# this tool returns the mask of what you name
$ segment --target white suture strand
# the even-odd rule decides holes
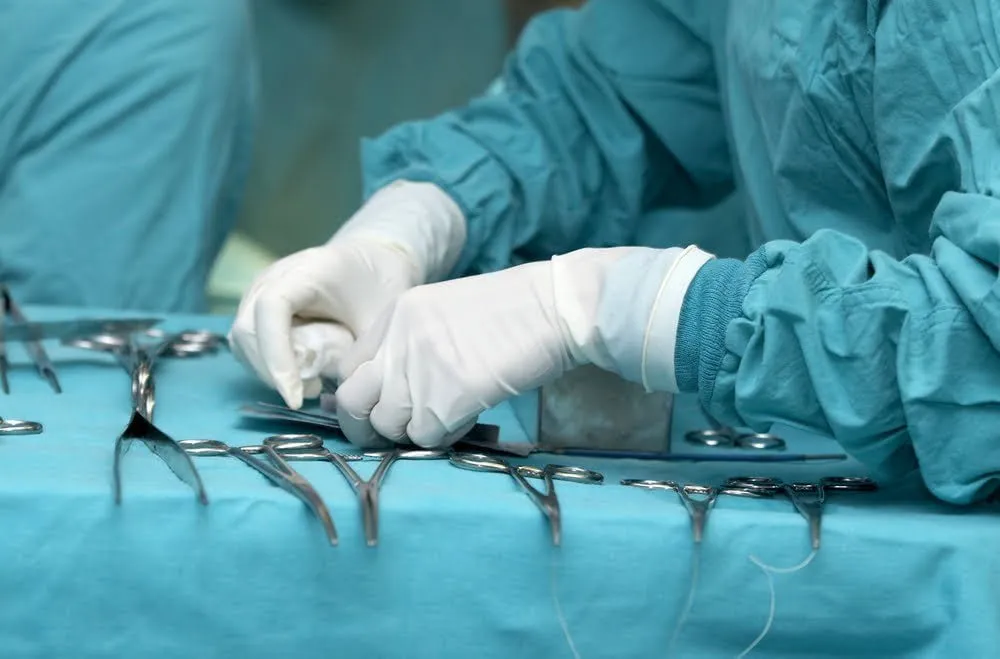
[[[668,648],[667,656],[670,657],[674,656],[674,651],[682,631],[692,610],[697,590],[700,575],[701,551],[701,544],[698,543],[693,546],[691,565],[691,575],[689,588],[685,604],[678,619],[672,634]]]
[[[559,624],[570,651],[574,659],[582,659],[578,651],[569,628],[568,622],[562,608],[558,592],[557,559],[558,561],[559,551],[552,551],[550,565],[550,586],[553,604]]]
[[[776,592],[773,575],[778,574],[792,574],[800,571],[805,568],[813,561],[817,554],[817,550],[813,549],[807,557],[799,564],[788,568],[782,568],[771,566],[765,563],[755,555],[749,555],[749,560],[759,567],[764,573],[767,580],[769,592],[769,613],[764,627],[758,636],[753,640],[751,644],[738,655],[736,659],[743,659],[759,645],[767,635],[772,627],[776,611]]]

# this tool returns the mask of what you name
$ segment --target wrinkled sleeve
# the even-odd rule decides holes
[[[206,286],[214,261],[237,218],[250,165],[256,110],[256,75],[250,11],[244,0],[218,0],[207,2],[92,0],[81,2],[0,0],[0,278],[22,303],[191,312],[207,310]]]
[[[461,108],[432,119],[404,124],[363,145],[362,154],[366,196],[395,179],[435,182],[455,199],[468,219],[469,236],[455,274],[490,271],[510,265],[512,257],[535,260],[581,247],[630,244],[639,216],[648,209],[664,206],[702,207],[718,202],[733,188],[732,175],[710,43],[708,11],[692,0],[592,0],[579,10],[559,10],[540,15],[529,25],[491,92]]]
[[[830,434],[882,478],[901,477],[918,469],[932,493],[952,503],[968,503],[992,495],[1000,484],[1000,212],[1000,3],[996,0],[947,0],[939,3],[901,0],[884,3],[874,37],[876,64],[874,87],[876,140],[895,217],[912,224],[930,221],[931,252],[897,261],[833,230],[819,232],[802,244],[770,243],[745,262],[715,261],[701,270],[686,295],[675,356],[681,388],[698,391],[715,415],[727,421],[762,428],[779,421]]]

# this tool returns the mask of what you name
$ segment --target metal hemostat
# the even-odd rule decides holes
[[[310,483],[289,465],[285,458],[277,449],[281,447],[293,447],[297,450],[316,450],[322,448],[322,439],[314,435],[276,435],[266,439],[260,446],[231,446],[219,440],[181,440],[178,444],[189,454],[195,456],[230,456],[238,459],[258,472],[274,484],[302,501],[320,522],[331,545],[335,547],[338,543],[338,536],[333,519],[325,503]],[[254,457],[263,453],[269,461],[265,462]]]
[[[130,375],[132,400],[130,421],[116,440],[113,468],[114,499],[120,505],[122,498],[122,484],[121,465],[124,455],[132,441],[142,441],[183,482],[191,487],[200,503],[207,505],[208,499],[202,480],[191,458],[177,442],[154,424],[155,396],[154,368],[157,360],[164,356],[184,357],[216,353],[225,343],[224,337],[209,331],[188,331],[168,334],[158,330],[149,330],[145,335],[153,341],[142,341],[134,335],[105,334],[64,342],[69,346],[112,354]]]
[[[560,546],[562,534],[561,511],[553,480],[560,480],[588,484],[603,484],[604,476],[598,472],[580,467],[556,465],[551,464],[540,467],[528,465],[513,465],[503,458],[483,454],[463,453],[454,453],[449,456],[450,463],[454,466],[466,470],[508,474],[539,509],[548,520],[553,546]],[[542,479],[545,487],[544,492],[536,488],[526,480],[527,478]]]
[[[439,450],[416,450],[394,449],[383,451],[369,451],[362,456],[337,454],[321,446],[314,449],[300,450],[293,443],[276,443],[275,448],[286,460],[328,461],[344,476],[357,496],[361,511],[366,543],[370,547],[377,546],[379,538],[379,492],[391,466],[398,460],[423,460],[446,459],[449,451]],[[366,482],[347,462],[365,458],[379,459],[380,462],[373,475]]]

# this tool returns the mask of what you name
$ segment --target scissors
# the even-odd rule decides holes
[[[272,445],[288,461],[327,461],[333,464],[346,479],[357,496],[361,511],[367,547],[374,547],[378,545],[379,493],[382,484],[392,464],[398,460],[429,460],[446,458],[448,452],[443,450],[413,450],[395,449],[383,451],[370,451],[362,455],[346,455],[333,452],[320,445],[303,450],[292,444],[278,442]],[[366,458],[379,459],[380,463],[371,477],[366,482],[348,463]]]
[[[683,486],[673,481],[652,480],[644,479],[625,479],[621,481],[621,485],[652,490],[667,490],[676,492],[690,515],[694,543],[701,543],[709,513],[714,506],[720,491],[716,488],[700,485],[687,484]]]
[[[113,468],[113,484],[115,501],[120,504],[122,497],[121,465],[125,452],[133,440],[142,441],[183,482],[192,487],[200,504],[207,504],[208,500],[200,475],[187,452],[172,438],[152,423],[155,406],[155,388],[153,372],[156,361],[161,356],[190,356],[216,352],[225,342],[221,336],[208,331],[189,331],[167,334],[157,329],[149,329],[144,334],[154,342],[140,340],[135,335],[101,334],[87,338],[66,340],[63,344],[73,347],[101,352],[111,353],[130,375],[132,400],[132,414],[126,427],[116,440]]]
[[[872,492],[878,489],[877,483],[869,478],[857,477],[823,477],[816,483],[786,483],[776,478],[764,477],[739,477],[727,479],[722,492],[731,495],[755,498],[769,498],[782,493],[789,498],[795,508],[808,523],[812,549],[819,550],[821,543],[821,524],[823,508],[827,492],[837,491],[844,492]]]
[[[588,484],[603,484],[604,477],[601,473],[580,467],[549,464],[542,467],[527,465],[512,466],[506,459],[477,453],[454,453],[449,456],[449,460],[452,465],[467,470],[508,474],[547,518],[554,546],[560,546],[562,530],[560,505],[555,491],[554,480],[558,480]],[[541,479],[546,487],[544,492],[537,489],[525,479],[528,478]]]
[[[301,500],[320,522],[331,545],[336,546],[338,542],[337,532],[332,518],[326,505],[310,483],[289,465],[281,454],[274,449],[278,446],[305,450],[322,448],[322,441],[317,435],[277,435],[265,439],[262,445],[233,447],[218,440],[182,440],[178,443],[188,454],[196,456],[230,456],[235,457],[257,471],[272,483]],[[265,454],[270,463],[261,460],[255,456]]]

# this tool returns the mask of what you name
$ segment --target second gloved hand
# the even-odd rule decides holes
[[[465,221],[459,209],[443,191],[431,184],[400,181],[378,191],[327,244],[298,252],[276,262],[258,276],[242,300],[229,336],[234,354],[281,394],[289,408],[300,408],[304,398],[314,398],[321,393],[321,377],[335,378],[340,357],[398,295],[416,285],[442,278],[454,265],[465,242]]]
[[[452,444],[472,426],[480,413],[508,398],[551,382],[570,369],[590,362],[631,379],[645,379],[646,336],[662,336],[664,327],[676,326],[681,303],[691,279],[708,256],[696,251],[675,249],[617,248],[581,250],[546,262],[530,264],[495,273],[418,287],[404,293],[350,349],[341,362],[341,384],[336,394],[339,418],[343,431],[353,443],[367,447],[384,439],[399,441],[406,439],[428,449]],[[673,352],[666,356],[672,369]]]

